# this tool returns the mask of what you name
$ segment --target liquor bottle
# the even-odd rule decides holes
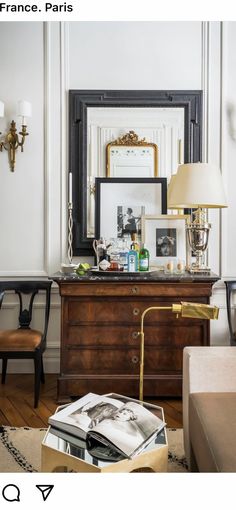
[[[134,250],[131,249],[128,254],[128,271],[130,272],[134,272],[138,271],[138,252]]]
[[[147,248],[146,248],[144,244],[143,243],[141,250],[140,248],[139,257],[139,271],[148,271],[149,269],[149,252]]]
[[[131,236],[132,243],[131,244],[131,250],[133,250],[137,252],[139,252],[140,248],[139,244],[137,240],[137,235],[134,233],[132,233]]]
[[[123,267],[124,272],[125,271],[128,271],[128,257],[129,249],[127,245],[127,241],[126,239],[122,239],[122,243],[120,249],[119,255],[120,257],[120,263]]]

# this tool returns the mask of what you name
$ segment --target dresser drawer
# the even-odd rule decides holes
[[[107,299],[85,300],[68,300],[67,314],[67,320],[70,325],[75,325],[89,322],[100,323],[117,323],[121,324],[128,323],[140,323],[142,313],[147,307],[162,306],[167,306],[171,307],[173,300],[169,303],[156,299],[149,300],[141,299],[130,299],[124,298],[121,300],[117,300],[113,298]],[[145,318],[145,323],[167,323],[176,321],[176,316],[171,310],[153,310],[148,313]]]
[[[111,326],[101,325],[82,325],[78,326],[69,326],[68,331],[66,345],[70,347],[83,346],[103,347],[109,346],[124,347],[127,345],[138,347],[140,342],[139,327],[120,325]]]
[[[157,296],[161,297],[165,296],[175,298],[182,296],[186,299],[187,296],[203,297],[203,296],[207,297],[211,294],[209,290],[209,283],[192,283],[190,276],[189,281],[179,282],[171,281],[167,286],[165,282],[144,281],[146,282],[135,281],[131,282],[125,281],[103,282],[99,282],[95,280],[89,282],[81,281],[70,283],[62,282],[60,286],[60,293],[62,297],[75,296],[112,296],[122,297],[129,296],[153,297]]]
[[[97,348],[101,346],[120,347],[128,346],[139,347],[140,343],[140,324],[132,326],[121,325],[117,326],[110,326],[103,325],[98,326],[94,325],[69,326],[66,338],[66,346],[71,348],[81,346]],[[199,345],[199,337],[204,338],[204,329],[202,324],[182,325],[182,321],[180,322],[176,321],[175,328],[171,325],[165,327],[151,326],[147,325],[144,330],[145,334],[145,346],[162,346],[164,347],[174,345],[174,346]]]
[[[101,375],[118,374],[139,374],[140,364],[140,353],[139,349],[108,349],[102,348],[98,349],[88,348],[79,349],[71,348],[66,348],[62,362],[62,372],[73,374],[97,374]],[[145,350],[145,373],[154,374],[161,370],[162,372],[168,370],[180,371],[182,367],[182,349],[176,348],[167,349],[147,347]]]
[[[146,303],[139,301],[124,299],[121,300],[107,299],[81,301],[75,300],[76,301],[70,300],[68,304],[68,320],[70,324],[75,323],[86,322],[109,323],[114,322],[118,323],[131,322],[137,322],[139,321],[143,310],[150,305],[150,302]]]

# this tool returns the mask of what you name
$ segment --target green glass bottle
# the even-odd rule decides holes
[[[143,244],[140,250],[139,255],[139,271],[148,271],[149,269],[149,251],[145,246],[144,244]]]

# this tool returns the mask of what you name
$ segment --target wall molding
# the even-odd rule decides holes
[[[49,138],[50,126],[50,110],[49,106],[50,100],[50,89],[49,89],[51,73],[50,68],[51,39],[51,27],[48,22],[44,22],[44,97],[45,101],[44,124],[44,143],[45,147],[44,156],[44,198],[44,212],[46,221],[44,223],[45,226],[44,235],[45,250],[44,251],[44,259],[45,269],[48,265],[49,255],[49,228],[48,221],[49,199],[49,178],[50,156],[50,142]]]
[[[203,92],[203,135],[202,158],[203,162],[208,161],[208,134],[209,112],[208,108],[209,100],[209,96],[208,98],[209,92],[209,22],[205,21],[202,24],[202,51],[201,60],[202,58],[201,65],[201,85]]]
[[[222,63],[222,38],[221,36],[222,26],[220,22],[202,22],[202,73],[203,103],[203,117],[205,126],[203,144],[203,161],[208,162],[220,167],[221,163],[221,148],[222,144],[221,129],[221,85]],[[212,226],[209,238],[208,257],[208,263],[214,272],[221,275],[221,253],[222,237],[220,217],[220,211],[217,209],[208,209],[208,218]]]
[[[10,303],[4,304],[3,302],[1,309],[9,309],[11,310],[19,307],[19,303],[15,302],[14,303]],[[34,309],[41,310],[45,310],[45,305],[42,303],[34,303]],[[50,306],[50,310],[61,309],[61,307],[60,303],[56,304],[52,304],[51,302]]]
[[[68,177],[69,167],[68,158],[69,116],[68,105],[69,83],[69,26],[68,22],[60,22],[60,52],[61,60],[60,73],[61,95],[61,257],[64,262],[67,258],[68,214]]]
[[[221,170],[225,185],[225,190],[227,193],[228,185],[228,178],[227,165],[228,161],[227,150],[227,116],[226,112],[227,86],[227,67],[226,63],[227,59],[227,53],[229,50],[227,42],[228,30],[227,32],[228,22],[222,22],[221,41],[221,58],[222,62],[221,77],[221,138],[222,142],[221,147]],[[227,253],[227,249],[229,245],[228,240],[228,209],[226,209],[222,215],[221,213],[221,230],[222,234],[221,241],[221,271],[224,278],[229,279],[236,279],[236,274],[232,275],[232,276],[228,274]]]
[[[62,217],[64,208],[61,202],[62,174],[62,159],[61,154],[62,138],[61,134],[63,118],[62,115],[62,69],[61,40],[61,22],[44,22],[44,32],[45,36],[44,45],[45,77],[45,149],[45,208],[44,212],[45,216],[45,270],[49,275],[54,273],[59,270],[61,263],[61,229]]]
[[[7,374],[21,373],[23,374],[30,373],[34,374],[34,365],[33,360],[12,360],[14,359],[8,361],[8,365]],[[55,373],[59,374],[60,370],[60,364],[59,349],[52,348],[50,353],[47,352],[47,356],[44,356],[44,365],[45,375],[47,378],[47,373]],[[7,377],[6,379],[6,386],[7,384]],[[1,368],[0,371],[1,374]]]
[[[16,277],[23,277],[27,278],[34,277],[48,277],[48,272],[47,274],[46,270],[33,270],[35,271],[29,270],[24,270],[20,271],[1,271],[0,273],[0,277],[2,278],[6,278],[8,279]]]

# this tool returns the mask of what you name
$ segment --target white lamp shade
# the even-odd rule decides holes
[[[177,174],[173,175],[174,179],[170,181],[170,187],[168,191],[168,208],[195,208],[199,207],[214,208],[228,207],[227,206],[222,177],[220,171],[220,169],[212,165],[204,163],[190,163],[181,165],[178,168]]]
[[[170,208],[169,204],[170,202],[169,196],[170,198],[171,196],[172,192],[174,185],[174,184],[177,174],[173,174],[171,177],[168,187],[167,192],[167,207]]]
[[[32,110],[31,103],[27,101],[23,100],[19,100],[17,104],[17,114],[18,116],[27,117],[31,117],[32,113]]]
[[[1,100],[0,103],[0,117],[4,117],[4,104]]]

